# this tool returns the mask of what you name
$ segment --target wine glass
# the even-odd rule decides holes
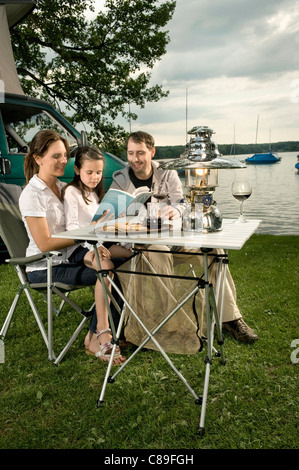
[[[234,181],[232,184],[232,194],[240,203],[240,213],[239,217],[236,221],[236,223],[243,223],[247,221],[243,215],[243,202],[248,198],[249,198],[252,192],[251,183],[248,181]]]
[[[154,228],[161,228],[164,222],[162,215],[162,210],[161,202],[168,197],[168,182],[162,182],[158,183],[152,183],[151,190],[153,194],[153,198],[157,201],[153,202],[147,204],[148,211],[148,215],[147,224]]]
[[[159,183],[154,183],[152,184],[152,188],[153,196],[159,203],[168,197],[168,182],[163,181],[158,184]]]

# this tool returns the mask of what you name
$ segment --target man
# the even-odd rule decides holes
[[[114,173],[111,188],[120,189],[131,193],[137,188],[143,186],[147,186],[151,189],[153,183],[158,185],[162,180],[168,182],[168,195],[167,204],[164,208],[164,216],[174,219],[181,216],[184,198],[181,182],[176,171],[172,170],[164,170],[158,169],[158,164],[152,160],[155,155],[155,146],[153,137],[145,132],[135,132],[130,134],[127,140],[127,154],[128,166],[125,168]],[[233,334],[236,339],[246,343],[254,341],[259,338],[248,325],[244,321],[236,303],[236,293],[234,283],[231,275],[229,269],[227,269],[227,277],[225,286],[223,316],[222,319],[224,329]],[[193,265],[202,264],[202,257],[190,254],[190,257],[180,255],[180,249],[177,254],[175,253],[172,258],[168,255],[158,253],[146,255],[154,266],[158,273],[173,273],[173,266],[179,264],[189,262]],[[214,263],[209,271],[211,282],[215,285],[217,274],[217,268]]]

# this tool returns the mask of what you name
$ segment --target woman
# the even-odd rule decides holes
[[[71,239],[58,239],[52,238],[52,234],[65,231],[65,219],[61,192],[65,184],[58,179],[64,175],[64,170],[69,157],[69,146],[67,141],[54,131],[50,130],[41,130],[34,137],[24,161],[24,171],[27,183],[20,197],[19,205],[29,238],[29,245],[26,252],[27,256],[50,250],[59,250],[63,256],[53,256],[53,282],[62,282],[74,285],[95,285],[95,298],[97,322],[96,334],[92,334],[89,343],[85,345],[88,353],[93,354],[102,361],[109,361],[112,350],[111,333],[106,312],[102,312],[100,307],[103,296],[102,286],[96,275],[96,266],[94,254]],[[27,267],[27,275],[30,282],[45,282],[47,278],[46,260],[42,260]],[[110,259],[110,253],[104,246],[98,248],[103,269],[111,269],[113,265]],[[117,348],[113,364],[121,364],[125,359]]]

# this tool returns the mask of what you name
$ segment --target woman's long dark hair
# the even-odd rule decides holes
[[[31,142],[29,148],[29,152],[25,155],[24,162],[24,172],[27,184],[32,177],[39,172],[39,167],[35,160],[37,156],[43,157],[46,152],[51,144],[60,140],[64,143],[66,149],[67,157],[68,159],[70,156],[70,152],[69,145],[68,141],[55,131],[51,130],[41,130],[36,133]]]
[[[93,146],[85,146],[83,147],[79,147],[76,153],[75,160],[75,166],[80,170],[82,166],[84,161],[89,160],[99,160],[105,163],[105,159],[103,155],[100,150]],[[88,204],[90,201],[88,197],[89,190],[80,179],[80,175],[75,174],[74,179],[63,188],[63,195],[65,190],[69,186],[74,186],[79,189],[86,204]],[[104,195],[103,180],[101,180],[94,190],[95,193],[98,197],[100,202]]]

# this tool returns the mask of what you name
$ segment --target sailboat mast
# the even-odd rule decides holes
[[[256,131],[255,146],[255,152],[256,150],[257,142],[258,130],[259,118],[259,114],[257,117]]]
[[[186,109],[185,111],[186,115],[185,120],[186,118],[186,146],[188,142],[188,88],[186,88]]]
[[[231,156],[233,151],[235,157],[235,125],[234,123],[233,138],[233,142],[231,146],[230,153]]]

